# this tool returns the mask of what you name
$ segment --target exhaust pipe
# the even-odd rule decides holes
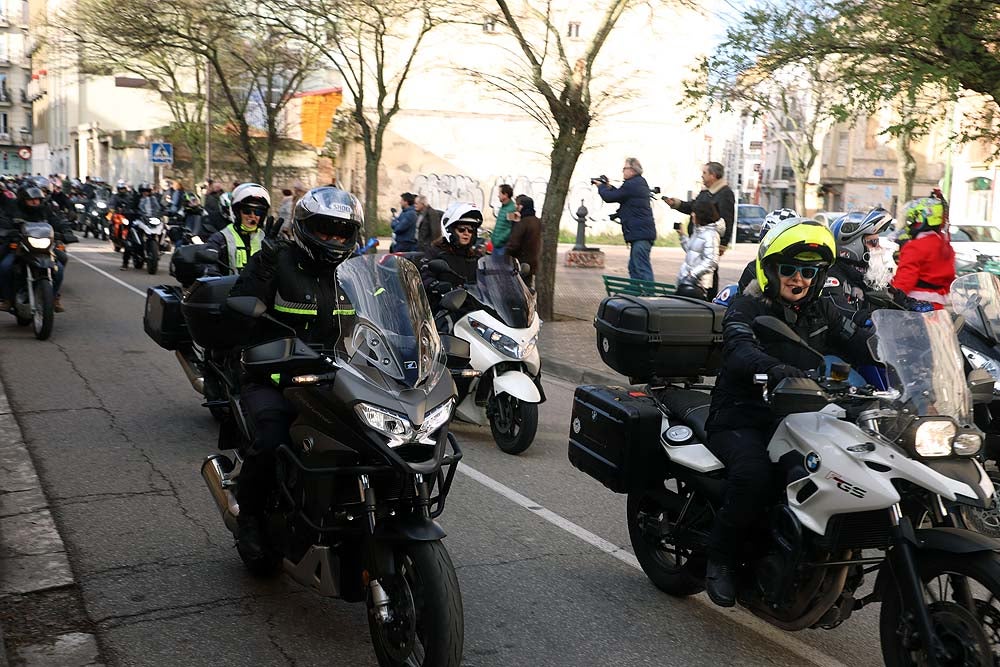
[[[199,394],[204,395],[204,378],[196,368],[190,359],[180,350],[176,350],[175,354],[181,367],[192,386]]]
[[[217,454],[208,457],[204,462],[201,469],[201,473],[228,529],[235,534],[237,529],[237,518],[239,514],[239,507],[234,495],[226,486],[227,474],[233,470],[234,465],[225,455]]]

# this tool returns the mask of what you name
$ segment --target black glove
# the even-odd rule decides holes
[[[780,363],[771,367],[767,370],[768,380],[768,390],[773,391],[780,381],[787,378],[801,378],[806,377],[806,373],[795,366]]]
[[[279,233],[284,221],[282,218],[275,219],[269,215],[264,224],[264,237],[261,252],[265,253],[268,259],[273,258],[282,247],[287,244],[287,240],[281,237]]]

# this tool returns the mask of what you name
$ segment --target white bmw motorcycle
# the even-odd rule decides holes
[[[1000,542],[953,525],[947,517],[960,504],[982,508],[993,503],[994,487],[976,459],[983,437],[972,421],[972,403],[992,399],[992,380],[975,371],[966,380],[958,343],[949,314],[877,310],[873,315],[877,336],[876,358],[887,366],[892,386],[888,391],[849,386],[845,367],[832,370],[829,377],[785,379],[777,385],[768,400],[775,415],[784,416],[767,447],[772,463],[793,463],[741,552],[737,583],[737,602],[760,618],[784,630],[835,627],[867,604],[881,602],[879,626],[883,658],[886,665],[1000,665]],[[708,540],[715,512],[724,500],[724,466],[704,445],[708,396],[676,386],[649,387],[649,395],[636,393],[617,399],[627,417],[609,426],[604,414],[615,414],[605,396],[615,388],[579,387],[575,399],[569,452],[572,463],[613,490],[628,493],[627,518],[631,542],[640,565],[654,584],[669,595],[688,596],[702,591]],[[754,324],[755,335],[805,346],[793,332],[776,318],[761,317]],[[861,584],[868,573],[877,576],[873,590],[863,595]],[[915,525],[928,516],[933,527],[920,528]]]
[[[540,379],[540,360],[537,348],[537,339],[541,322],[535,311],[535,298],[522,279],[513,260],[505,256],[487,255],[479,260],[476,283],[450,292],[442,297],[440,304],[445,313],[438,317],[439,331],[443,328],[451,332],[441,335],[448,354],[448,365],[457,386],[459,404],[454,415],[460,420],[480,425],[489,425],[496,444],[507,454],[519,454],[531,446],[537,430],[539,404],[545,400]],[[433,273],[446,276],[452,272],[447,263],[439,259],[427,264]],[[442,316],[448,320],[448,325],[441,326]]]

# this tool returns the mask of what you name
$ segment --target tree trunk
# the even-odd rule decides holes
[[[554,312],[555,288],[555,277],[558,260],[558,240],[560,224],[575,167],[582,152],[588,128],[584,127],[564,127],[557,138],[550,156],[550,175],[541,214],[542,226],[542,256],[540,269],[536,277],[539,316],[544,320],[551,320]]]
[[[379,221],[381,217],[378,209],[379,175],[378,171],[379,167],[380,155],[376,154],[375,149],[366,140],[365,145],[365,229],[361,230],[364,236],[374,235]]]
[[[911,150],[912,142],[912,134],[906,130],[896,137],[898,179],[898,196],[895,214],[896,218],[901,205],[913,198],[913,187],[917,169],[917,164]]]
[[[795,175],[795,182],[796,186],[795,191],[795,210],[802,216],[806,215],[806,188],[808,185],[808,175],[803,175],[796,172]]]

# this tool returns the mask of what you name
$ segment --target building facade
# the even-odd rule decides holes
[[[32,129],[31,106],[29,91],[32,74],[25,48],[29,26],[28,2],[20,0],[0,0],[0,174],[17,174],[29,171],[31,160]]]

